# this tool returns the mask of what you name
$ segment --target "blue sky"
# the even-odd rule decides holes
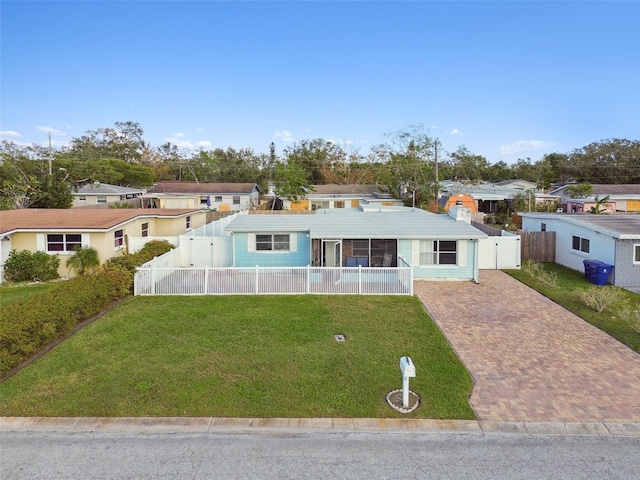
[[[387,141],[386,135],[420,124],[450,152],[462,145],[493,162],[529,157],[535,162],[546,153],[569,151],[606,138],[640,139],[640,2],[463,1],[441,2],[354,2],[88,1],[1,1],[0,139],[47,145],[49,131],[55,145],[63,145],[88,130],[111,126],[118,121],[139,122],[153,147],[170,141],[186,148],[247,147],[266,153],[272,140],[280,150],[302,139],[325,138],[367,155],[371,146]]]

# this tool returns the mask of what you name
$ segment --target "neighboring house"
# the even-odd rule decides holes
[[[511,203],[515,195],[520,194],[528,195],[532,203],[536,194],[531,191],[524,191],[519,189],[492,183],[470,184],[465,184],[458,182],[445,181],[441,183],[440,195],[449,198],[459,194],[465,194],[471,197],[475,203],[478,212],[489,214],[497,213],[497,207],[500,202]]]
[[[328,184],[326,185],[312,185],[310,190],[300,199],[294,202],[283,198],[283,208],[287,210],[296,211],[306,211],[322,209],[345,208],[356,208],[361,205],[376,206],[403,206],[402,201],[394,198],[389,194],[381,192],[379,186],[375,185],[343,184]],[[275,187],[271,185],[267,194],[263,195],[266,205],[275,197]]]
[[[370,207],[362,205],[356,209],[318,209],[314,215],[239,215],[226,226],[225,232],[232,236],[232,263],[234,267],[261,266],[302,266],[343,267],[360,266],[367,267],[398,266],[399,256],[413,266],[414,278],[421,279],[478,280],[479,241],[488,236],[470,224],[470,211],[463,207],[453,207],[448,215],[431,213],[407,207]]]
[[[598,205],[598,200],[594,197],[589,198],[579,199],[568,199],[566,203],[566,211],[570,213],[590,213],[592,208],[596,208]],[[612,214],[616,212],[616,201],[608,201],[600,203],[599,208],[602,213]]]
[[[206,183],[179,181],[161,182],[155,185],[143,196],[143,207],[148,208],[206,208],[223,212],[248,210],[258,206],[260,189],[256,183]]]
[[[150,240],[154,238],[174,238],[206,223],[206,212],[200,209],[174,210],[124,209],[21,209],[17,210],[0,211],[0,271],[3,267],[11,250],[44,251],[53,255],[60,255],[59,275],[68,276],[73,273],[66,267],[66,260],[73,252],[74,246],[91,247],[97,250],[101,262],[127,251],[131,240],[139,238]]]
[[[447,213],[450,209],[450,208],[456,205],[462,205],[468,207],[472,213],[478,213],[476,202],[470,195],[462,193],[458,193],[447,197],[444,196],[440,198],[440,205]]]
[[[593,184],[592,196],[589,198],[595,201],[596,195],[600,200],[608,195],[610,201],[615,203],[615,210],[619,212],[635,213],[640,211],[640,184]],[[571,185],[563,185],[549,192],[550,194],[560,196],[562,204],[566,204],[573,199],[565,194],[566,187]],[[566,212],[572,212],[567,207]]]
[[[537,191],[537,185],[532,182],[520,179],[510,179],[495,183],[497,185],[517,190],[522,191],[533,191],[533,192]]]
[[[83,186],[75,192],[72,192],[73,200],[72,207],[79,207],[95,205],[106,204],[114,202],[131,200],[144,194],[144,190],[97,182]]]
[[[640,293],[640,215],[606,215],[555,213],[518,213],[523,219],[522,230],[527,231],[556,231],[556,242],[555,253],[556,263],[580,271],[584,271],[584,260],[596,260],[615,266],[608,279],[611,284]]]

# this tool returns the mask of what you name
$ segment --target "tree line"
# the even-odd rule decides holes
[[[463,145],[453,152],[444,151],[438,140],[428,135],[421,126],[411,126],[404,130],[387,134],[386,141],[363,153],[323,139],[307,139],[290,145],[278,156],[274,143],[270,144],[267,153],[256,152],[250,148],[222,148],[187,150],[169,142],[155,147],[145,141],[143,128],[137,122],[116,122],[114,126],[90,130],[64,147],[52,149],[36,145],[22,146],[9,141],[0,142],[0,209],[27,208],[66,208],[71,205],[71,192],[85,184],[96,181],[130,187],[147,187],[158,181],[177,180],[204,182],[223,182],[258,183],[264,191],[268,182],[274,182],[277,194],[295,199],[314,184],[376,184],[384,191],[400,197],[403,192],[416,192],[421,204],[435,201],[439,180],[454,180],[464,183],[495,182],[511,179],[523,179],[535,183],[540,190],[548,189],[553,184],[571,181],[581,183],[640,183],[640,141],[624,139],[601,140],[566,153],[550,153],[535,161],[524,157],[509,165],[502,161],[491,163],[484,157],[473,153]]]

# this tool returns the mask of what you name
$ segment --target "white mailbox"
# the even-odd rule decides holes
[[[409,407],[409,378],[415,377],[416,375],[415,365],[413,363],[410,357],[405,356],[400,358],[400,368],[402,373],[403,379],[403,407]]]
[[[413,363],[410,357],[406,356],[400,358],[400,367],[403,377],[415,377],[416,375],[415,365]]]

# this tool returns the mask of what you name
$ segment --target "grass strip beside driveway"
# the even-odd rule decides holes
[[[212,416],[247,417],[403,417],[386,405],[385,393],[402,386],[398,364],[400,356],[411,355],[418,373],[410,388],[422,396],[422,406],[409,416],[413,418],[475,419],[468,402],[472,380],[417,298],[376,296],[209,296],[205,297],[135,297],[115,309],[0,385],[0,408],[3,416]],[[346,342],[336,342],[334,334],[346,335]]]

